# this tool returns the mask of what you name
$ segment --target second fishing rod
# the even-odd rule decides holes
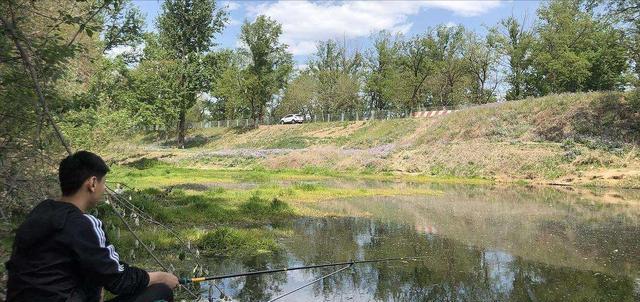
[[[256,271],[245,272],[232,274],[212,276],[188,278],[180,278],[180,284],[196,283],[205,281],[231,278],[256,275],[273,273],[316,268],[350,265],[366,263],[393,261],[397,261],[416,260],[424,258],[426,256],[420,256],[416,257],[403,257],[387,258],[352,261],[313,265],[305,266],[289,267],[276,269]]]

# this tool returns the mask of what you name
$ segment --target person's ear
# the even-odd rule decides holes
[[[94,176],[90,178],[90,184],[89,189],[91,193],[94,193],[96,189],[96,182],[97,178]]]

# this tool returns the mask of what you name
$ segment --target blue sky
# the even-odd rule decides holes
[[[226,7],[230,14],[230,21],[221,35],[215,38],[220,47],[235,48],[239,46],[238,39],[241,24],[245,19],[251,21],[262,13],[280,22],[283,27],[282,41],[287,43],[298,65],[303,66],[315,49],[315,41],[330,39],[345,40],[349,48],[365,50],[370,46],[370,34],[384,29],[394,32],[401,32],[408,36],[423,32],[428,28],[441,24],[455,25],[460,24],[479,33],[486,33],[486,26],[493,26],[501,19],[512,15],[520,19],[525,18],[531,22],[534,18],[540,1],[356,1],[324,1],[291,0],[287,1],[217,1],[218,7]],[[146,16],[147,29],[155,32],[155,19],[161,12],[162,0],[133,1]]]

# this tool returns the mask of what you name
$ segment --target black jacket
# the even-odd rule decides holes
[[[10,260],[5,264],[8,271],[7,294],[7,302],[34,302],[45,301],[54,302],[99,301],[100,286],[117,295],[137,293],[148,285],[149,279],[146,271],[128,265],[119,261],[119,256],[107,239],[100,220],[88,214],[84,214],[75,206],[69,203],[50,200],[45,200],[36,206],[27,217],[17,231]]]

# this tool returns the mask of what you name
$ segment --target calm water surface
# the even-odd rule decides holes
[[[426,256],[419,261],[360,264],[288,296],[278,301],[640,301],[640,192],[579,192],[545,188],[427,185],[442,193],[435,196],[404,196],[346,199],[315,203],[309,206],[335,214],[329,218],[303,218],[273,226],[292,234],[280,240],[285,250],[281,254],[242,261],[223,261],[210,259],[209,264],[215,274],[362,259],[409,256]],[[238,301],[267,301],[340,267],[229,279],[217,283],[227,295]],[[391,184],[401,189],[412,184]],[[217,298],[221,293],[212,288],[213,296]],[[206,299],[208,288],[204,287],[203,295]]]

